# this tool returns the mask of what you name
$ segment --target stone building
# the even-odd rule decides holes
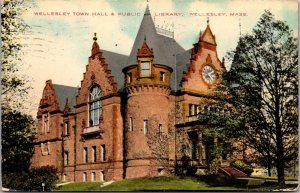
[[[208,22],[204,32],[200,33],[198,41],[188,50],[183,49],[172,36],[163,35],[155,26],[147,6],[131,52],[129,56],[102,50],[98,43],[95,35],[90,56],[79,88],[55,84],[51,80],[47,80],[40,102],[37,115],[38,123],[34,155],[32,159],[32,166],[54,165],[57,169],[62,180],[73,181],[97,181],[162,175],[169,172],[174,172],[177,165],[181,163],[182,156],[187,155],[190,159],[192,164],[200,168],[206,168],[210,149],[202,134],[206,126],[196,121],[200,112],[209,110],[209,105],[214,99],[213,89],[218,82],[220,73],[224,70],[224,63],[219,60],[217,53],[217,44]]]

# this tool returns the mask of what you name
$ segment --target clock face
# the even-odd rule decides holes
[[[214,82],[216,78],[216,74],[214,69],[209,65],[206,65],[202,70],[202,75],[205,81],[209,83],[210,83]]]

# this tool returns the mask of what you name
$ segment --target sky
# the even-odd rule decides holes
[[[250,33],[264,11],[269,10],[274,14],[276,19],[285,21],[294,31],[294,36],[298,38],[298,5],[296,0],[289,0],[283,1],[273,0],[177,0],[83,0],[36,0],[36,6],[23,13],[24,20],[31,28],[29,32],[24,35],[21,41],[24,53],[24,67],[23,71],[29,79],[33,88],[29,94],[30,102],[28,108],[29,113],[35,117],[46,80],[51,79],[53,83],[71,86],[80,86],[91,51],[93,35],[96,31],[100,48],[122,54],[129,55],[142,19],[147,3],[156,26],[173,31],[175,40],[185,49],[190,49],[197,41],[200,31],[204,31],[206,27],[208,16],[211,29],[216,38],[218,55],[221,60],[227,52],[235,48],[240,34]],[[177,14],[177,16],[170,16],[170,14]]]

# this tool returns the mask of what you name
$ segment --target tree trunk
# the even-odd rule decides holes
[[[269,161],[268,162],[267,164],[268,176],[271,176],[271,165]]]
[[[280,120],[279,109],[280,109],[278,93],[277,94],[277,95],[275,103],[275,120],[276,138],[277,142],[276,146],[277,152],[277,160],[276,158],[277,164],[277,169],[278,181],[278,185],[281,186],[285,185],[284,172],[284,151],[283,142],[282,129],[280,124]]]

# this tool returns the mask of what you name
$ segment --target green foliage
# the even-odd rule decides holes
[[[33,141],[35,133],[34,130],[34,122],[31,116],[27,115],[15,110],[7,109],[3,109],[1,118],[2,120],[2,130],[1,134],[2,142],[1,140],[2,148],[2,173],[6,174],[12,172],[28,171],[30,164],[30,160],[33,154]]]
[[[284,184],[284,170],[285,164],[298,157],[298,57],[297,40],[292,36],[292,32],[284,22],[275,20],[273,15],[269,11],[265,11],[253,30],[252,34],[248,34],[240,38],[237,48],[228,56],[232,61],[232,65],[230,71],[224,75],[224,81],[228,86],[231,97],[231,104],[235,107],[237,119],[243,122],[244,126],[236,129],[244,139],[247,145],[255,149],[265,161],[263,162],[267,165],[274,163],[276,164],[280,185]]]
[[[292,32],[284,22],[275,20],[273,15],[269,11],[265,11],[251,33],[240,37],[238,44],[235,50],[229,53],[227,58],[232,61],[230,71],[222,73],[223,80],[216,90],[216,93],[219,99],[211,106],[220,111],[201,116],[200,120],[208,123],[211,127],[207,130],[205,134],[218,139],[225,139],[225,142],[236,141],[240,141],[244,144],[256,150],[260,157],[259,159],[261,164],[269,167],[273,164],[276,164],[279,177],[279,184],[284,184],[284,170],[285,164],[298,157],[298,58],[297,39],[292,36]],[[221,140],[217,145],[222,148],[224,142]]]
[[[28,1],[20,0],[4,0],[0,3],[2,4],[1,15],[1,35],[2,47],[1,58],[2,66],[1,64],[2,71],[1,84],[2,88],[1,89],[2,101],[14,106],[14,108],[19,108],[24,101],[20,102],[20,98],[24,99],[24,93],[25,95],[30,87],[27,84],[27,80],[23,74],[20,71],[23,64],[22,59],[23,56],[22,45],[20,42],[22,35],[29,30],[29,26],[24,22],[22,15],[28,8],[33,5],[33,0],[26,0]]]
[[[45,183],[45,191],[53,190],[58,179],[56,175],[56,169],[52,166],[42,166],[44,167],[37,168],[33,168],[28,172],[13,173],[5,174],[3,176],[3,187],[4,187],[17,190],[30,191],[34,190],[37,191],[42,191],[42,183]]]
[[[232,162],[231,161],[231,165],[236,168],[249,175],[251,175],[252,171],[253,173],[253,168],[249,165],[240,160],[236,160]]]
[[[216,158],[214,158],[209,165],[209,174],[217,174],[220,167],[221,161],[220,163],[220,159]]]

